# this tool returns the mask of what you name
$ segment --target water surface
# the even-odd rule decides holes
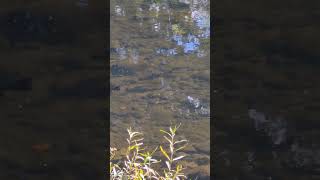
[[[307,3],[294,2],[289,7],[287,2],[274,0],[254,2],[245,0],[240,2],[232,1],[224,1],[214,8],[217,13],[215,24],[215,44],[217,44],[215,51],[214,72],[214,103],[215,107],[214,122],[215,132],[214,155],[213,159],[216,179],[223,180],[235,179],[258,180],[275,180],[279,179],[288,180],[320,179],[320,175],[319,113],[319,84],[317,79],[319,75],[319,34],[319,27],[316,20],[320,17],[319,11],[315,9],[315,0]]]
[[[110,106],[111,116],[111,145],[120,148],[127,146],[125,140],[127,135],[126,128],[132,126],[135,130],[144,131],[146,144],[154,147],[162,143],[162,137],[159,130],[181,122],[180,136],[189,140],[191,145],[182,152],[188,155],[183,162],[187,169],[186,173],[191,176],[209,180],[210,140],[210,110],[209,106],[210,98],[210,53],[209,49],[210,31],[210,13],[208,0],[161,0],[157,1],[139,0],[111,0],[111,57],[110,61],[111,73],[111,102]]]
[[[103,59],[106,34],[105,20],[106,16],[106,1],[87,1],[88,4],[73,0],[67,2],[42,0],[38,1],[18,1],[2,1],[0,9],[0,53],[1,57],[0,76],[0,117],[1,121],[0,132],[0,179],[16,180],[27,179],[39,180],[50,179],[82,180],[89,179],[105,179],[106,156],[105,151],[107,142],[106,135],[105,103],[106,99],[105,85],[107,81],[105,68],[106,58]]]

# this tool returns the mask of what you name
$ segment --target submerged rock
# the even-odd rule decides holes
[[[190,6],[187,2],[173,1],[168,1],[168,4],[170,8],[178,10],[179,9],[186,9],[190,7]]]
[[[133,70],[123,66],[120,66],[116,64],[117,65],[112,65],[111,68],[111,75],[116,76],[130,76],[135,74]]]
[[[187,101],[189,104],[190,105],[194,108],[196,109],[200,107],[200,100],[198,98],[194,98],[190,96],[187,96]]]
[[[120,85],[117,85],[111,84],[110,89],[112,91],[120,91]]]
[[[178,54],[176,49],[175,48],[171,49],[167,48],[160,48],[156,49],[156,54],[164,56],[174,56]]]
[[[254,109],[249,109],[248,112],[249,117],[254,120],[254,126],[256,130],[256,131],[260,131],[265,133],[266,135],[270,137],[273,144],[275,145],[279,145],[285,142],[287,138],[287,126],[286,121],[279,117],[278,117],[274,119],[267,119],[266,115],[263,113],[259,112]]]
[[[269,121],[268,122],[264,113],[258,112],[254,109],[249,109],[248,112],[249,117],[254,120],[254,125],[256,130],[258,131],[262,129],[263,129],[263,128]]]
[[[320,174],[320,149],[315,147],[305,147],[296,142],[295,143],[291,145],[291,150],[290,148],[289,156],[286,161],[287,166],[291,168],[297,169],[310,172],[312,174]]]
[[[179,109],[180,114],[187,116],[194,115],[206,116],[210,116],[210,107],[202,102],[197,98],[191,97],[192,96],[187,96],[186,101],[184,101],[181,105]]]

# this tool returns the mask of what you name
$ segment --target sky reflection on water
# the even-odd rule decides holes
[[[159,3],[142,4],[136,7],[135,16],[139,24],[139,29],[144,29],[148,28],[153,32],[165,38],[169,42],[174,42],[176,47],[158,47],[153,50],[156,55],[170,56],[195,54],[199,57],[203,57],[209,54],[209,48],[202,48],[203,43],[202,41],[210,38],[210,25],[209,2],[208,0],[179,0],[181,4],[176,6],[188,5],[187,13],[181,13],[183,22],[179,16],[175,17],[176,12],[179,7],[170,7],[168,1],[162,1]],[[129,9],[122,4],[119,3],[114,6],[114,15],[118,17],[125,17],[128,13]],[[123,60],[129,58],[128,51],[125,47],[118,47],[117,53],[120,60]],[[133,53],[135,57],[138,57],[139,52],[136,48]],[[180,47],[183,51],[177,51]],[[163,19],[167,17],[167,21]],[[134,62],[138,63],[135,59]]]

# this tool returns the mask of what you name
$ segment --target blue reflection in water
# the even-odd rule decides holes
[[[192,1],[188,0],[183,0],[184,3],[189,4],[190,9],[188,15],[185,17],[188,22],[191,20],[196,28],[192,33],[186,34],[178,34],[169,30],[169,29],[173,29],[174,24],[171,23],[170,8],[168,11],[165,7],[161,9],[161,4],[154,3],[150,5],[149,9],[146,11],[151,11],[155,14],[151,20],[153,32],[154,31],[159,33],[161,30],[159,15],[162,10],[166,10],[169,15],[168,23],[169,23],[168,27],[167,36],[169,41],[173,41],[176,45],[182,47],[183,54],[195,54],[199,57],[203,57],[207,55],[208,52],[201,48],[200,39],[206,39],[210,38],[210,17],[209,10],[206,8],[210,1],[204,0],[196,0]],[[118,48],[117,53],[120,59],[123,60],[129,58],[134,62],[132,63],[137,63],[138,51],[133,50],[130,56],[130,52],[125,48]],[[155,49],[156,54],[164,56],[174,56],[179,54],[176,48],[167,48],[161,47]],[[121,5],[115,5],[114,9],[117,16],[124,16],[126,15],[124,7]],[[141,19],[140,26],[143,18],[143,12],[142,8],[138,8],[138,12],[137,16]],[[77,0],[83,2],[87,2],[90,0]],[[181,28],[184,29],[184,27]]]
[[[197,26],[201,29],[210,28],[210,21],[209,17],[201,15],[197,15],[193,17],[195,18],[194,19]]]
[[[200,45],[200,41],[199,40],[196,36],[189,34],[187,38],[188,38],[188,43],[187,41],[184,45],[184,53],[191,53],[198,50]]]
[[[173,35],[172,38],[177,44],[177,45],[182,46],[183,44],[182,37],[183,39],[182,35]]]
[[[200,43],[199,39],[195,36],[191,34],[190,34],[186,37],[188,38],[183,38],[183,36],[181,35],[174,35],[172,36],[172,40],[175,41],[178,46],[182,46],[183,48],[184,53],[188,54],[191,53],[197,52],[198,48],[199,50]]]
[[[202,57],[205,56],[205,52],[202,50],[200,50],[200,39],[203,39],[210,38],[210,15],[208,11],[209,10],[205,10],[199,6],[198,7],[199,3],[194,2],[192,2],[196,4],[190,4],[191,17],[196,27],[198,28],[198,32],[195,32],[192,34],[189,33],[187,36],[180,35],[178,34],[174,34],[171,38],[178,46],[182,46],[184,54],[189,54],[196,53],[198,57]]]

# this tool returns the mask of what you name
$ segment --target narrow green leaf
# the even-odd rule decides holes
[[[172,143],[172,142],[168,137],[164,136],[163,136],[171,145]]]
[[[129,150],[132,150],[138,147],[135,145],[133,145],[129,147]]]
[[[185,145],[175,150],[174,152],[176,152],[180,150],[185,148],[188,144],[185,144]]]
[[[152,152],[150,155],[152,156],[156,151],[158,147],[156,147]]]
[[[171,137],[173,136],[168,132],[163,130],[160,130],[160,132],[165,133]]]
[[[163,149],[161,145],[160,148],[161,151],[168,160],[170,160],[169,156],[168,155],[164,149]]]
[[[176,161],[183,158],[184,157],[186,156],[180,156],[175,158],[174,157],[173,161]]]
[[[167,166],[169,171],[171,171],[171,166],[169,162],[170,161],[167,161],[165,162]]]
[[[181,142],[187,142],[187,140],[179,140],[181,141],[177,141],[173,144],[183,143]]]
[[[174,132],[171,126],[170,129],[171,134],[174,134]]]

